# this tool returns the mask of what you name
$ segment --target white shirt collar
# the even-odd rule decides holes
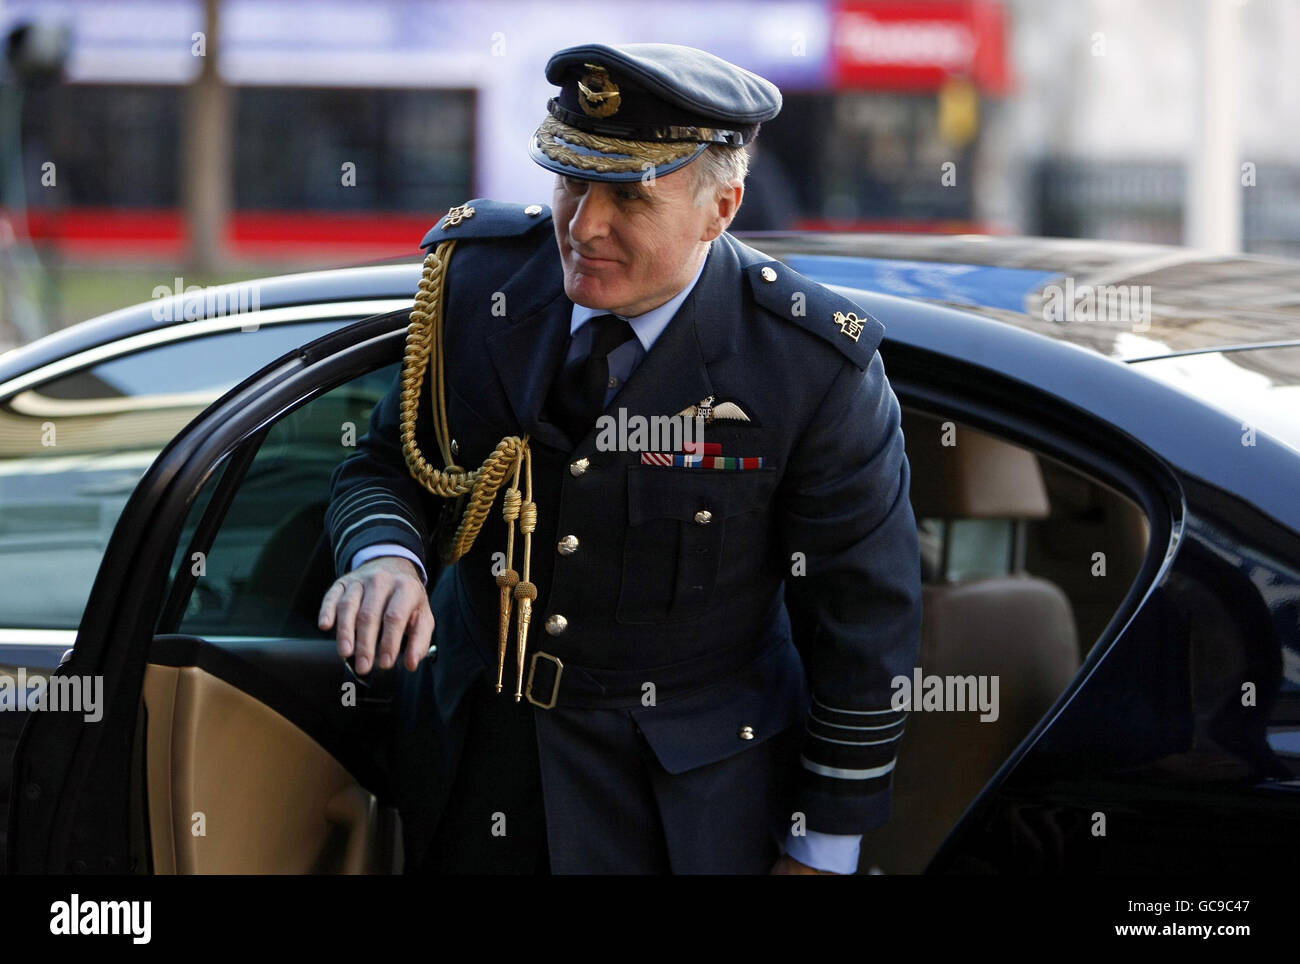
[[[669,323],[697,283],[708,260],[707,254],[692,281],[675,296],[663,305],[635,317],[616,315],[629,323],[645,351],[649,352],[650,348]],[[571,318],[571,335],[576,333],[585,322],[594,316],[612,313],[602,309],[594,309],[574,303]]]

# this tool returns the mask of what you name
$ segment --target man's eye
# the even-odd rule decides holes
[[[645,200],[645,195],[636,187],[621,187],[616,190],[616,196],[622,200]]]

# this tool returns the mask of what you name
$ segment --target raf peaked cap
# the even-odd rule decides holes
[[[741,147],[753,139],[761,123],[776,117],[782,106],[781,92],[769,81],[702,50],[673,44],[632,44],[617,46],[594,44],[565,48],[549,58],[545,77],[561,89],[548,103],[548,114],[531,139],[530,156],[542,166],[557,173],[590,180],[627,181],[670,173],[693,161],[712,143]]]

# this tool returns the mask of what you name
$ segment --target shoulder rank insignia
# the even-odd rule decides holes
[[[802,275],[780,262],[769,260],[750,263],[744,269],[756,302],[773,313],[802,327],[831,344],[863,370],[867,368],[885,332],[884,326],[859,306],[833,290]]]
[[[521,204],[500,202],[487,199],[473,199],[450,209],[426,234],[420,245],[423,249],[445,240],[479,238],[520,236],[543,224],[551,224],[550,209],[542,204]]]
[[[833,321],[840,326],[841,333],[847,335],[857,342],[863,330],[863,321],[853,312],[846,313],[837,311],[833,315]]]
[[[469,204],[462,204],[451,208],[441,221],[441,226],[444,231],[451,227],[461,224],[465,219],[472,218],[476,212],[474,207]]]

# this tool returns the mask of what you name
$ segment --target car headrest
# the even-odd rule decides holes
[[[911,471],[911,499],[917,518],[1046,518],[1051,508],[1037,456],[1032,452],[956,422],[916,412],[903,411],[902,424]]]

